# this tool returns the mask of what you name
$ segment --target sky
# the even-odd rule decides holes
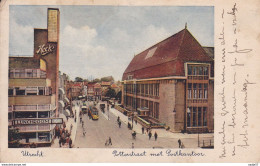
[[[80,77],[88,79],[100,78],[106,76],[113,76],[115,80],[121,80],[123,73],[134,56],[155,44],[180,31],[185,28],[185,23],[187,23],[187,28],[199,42],[203,46],[214,46],[214,7],[209,6],[193,7],[159,6],[71,6],[16,6],[10,6],[9,56],[33,56],[33,28],[47,28],[47,8],[52,7],[59,8],[60,12],[60,64],[59,68],[62,73],[67,73],[72,81],[76,77]]]

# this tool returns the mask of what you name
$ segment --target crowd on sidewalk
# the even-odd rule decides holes
[[[70,136],[71,136],[71,134],[73,126],[71,123],[71,125],[69,131],[66,127],[65,121],[62,126],[59,127],[58,124],[55,128],[55,138],[58,138],[59,140],[59,147],[67,147],[72,148],[72,140]]]

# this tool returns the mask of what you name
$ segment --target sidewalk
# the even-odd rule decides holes
[[[173,133],[164,129],[151,129],[153,135],[156,130],[158,137],[174,138],[178,139],[187,138],[197,138],[198,136],[198,134],[177,133]],[[126,116],[122,113],[114,108],[111,108],[111,105],[109,110],[111,114],[112,113],[117,117],[119,116],[122,122],[126,124],[127,125],[130,121],[130,124],[132,124],[132,120],[129,121],[128,118],[127,116]],[[205,133],[203,134],[199,134],[199,137],[202,139],[213,139],[214,137],[214,133]],[[133,129],[135,131],[139,134],[142,134],[142,126],[138,123],[136,124],[134,120]],[[144,133],[146,134],[146,128]]]
[[[66,125],[66,128],[69,129],[70,129],[71,124],[73,125],[70,138],[72,139],[72,148],[73,146],[75,141],[77,129],[77,122],[79,121],[79,117],[80,107],[76,105],[72,107],[72,109],[75,116],[76,116],[77,121],[75,123],[74,119],[75,117],[73,118],[69,118],[68,121],[65,121]],[[59,147],[59,140],[57,137],[55,140],[54,138],[53,144],[50,146],[53,148],[69,148],[69,145],[67,144],[65,144],[61,147]],[[76,113],[75,115],[75,111],[76,109]]]

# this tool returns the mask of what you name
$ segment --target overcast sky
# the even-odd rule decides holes
[[[214,46],[214,7],[148,7],[106,6],[10,6],[10,55],[20,55],[33,56],[33,28],[47,28],[47,7],[56,7],[60,9],[60,71],[66,73],[72,79],[78,76],[84,78],[99,78],[112,75],[117,80],[121,80],[124,71],[134,56],[135,55],[166,38],[184,29],[186,21],[189,30],[202,46]]]

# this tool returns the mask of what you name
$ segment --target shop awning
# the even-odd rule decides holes
[[[70,112],[67,108],[64,112],[65,117],[66,116],[70,116]]]
[[[63,88],[59,88],[59,93],[63,95],[65,94],[65,92]]]
[[[66,116],[63,114],[59,114],[59,118],[62,118],[64,123],[66,120]]]
[[[59,106],[63,107],[61,108],[65,107],[65,105],[63,101],[61,100],[59,100]]]
[[[66,96],[64,99],[65,102],[69,103],[69,100]]]

